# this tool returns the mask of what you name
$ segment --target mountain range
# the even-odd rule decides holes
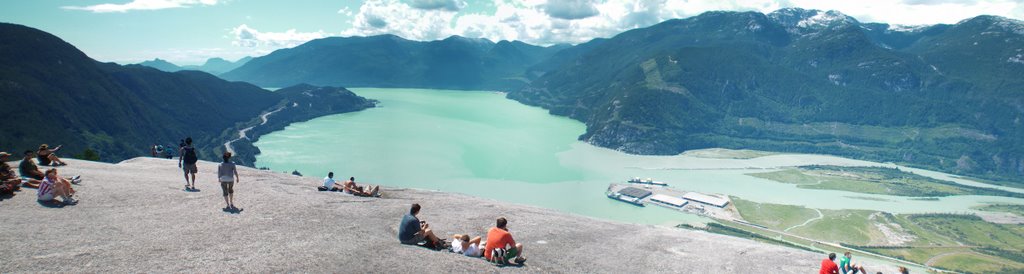
[[[528,82],[528,75],[524,74],[527,68],[570,46],[558,45],[546,47],[535,46],[517,41],[500,41],[496,43],[485,39],[475,39],[453,36],[443,40],[424,42],[407,40],[392,34],[366,37],[332,37],[313,40],[296,47],[274,51],[270,54],[255,59],[236,69],[221,75],[225,79],[248,82],[265,87],[281,87],[300,83],[352,87],[413,87],[418,88],[511,90],[525,86]]]
[[[1024,170],[1024,54],[1024,22],[995,16],[977,16],[952,25],[904,26],[862,22],[838,12],[788,8],[766,14],[755,12],[710,12],[684,19],[676,19],[575,45],[536,46],[516,41],[493,41],[453,36],[439,41],[411,41],[392,35],[322,38],[250,60],[219,77],[266,87],[285,87],[303,84],[356,87],[401,87],[508,91],[508,98],[581,121],[588,126],[580,140],[629,153],[669,155],[692,149],[713,147],[757,149],[773,151],[833,154],[860,159],[894,162],[983,178],[1020,183]],[[116,151],[115,133],[137,142],[152,137],[185,135],[185,125],[199,117],[208,118],[192,126],[208,130],[251,124],[257,114],[282,106],[280,95],[269,94],[249,84],[223,81],[203,72],[183,71],[168,74],[140,66],[98,63],[55,37],[33,40],[37,35],[5,24],[4,48],[0,62],[0,90],[18,100],[4,100],[8,117],[16,117],[21,126],[44,124],[40,129],[61,132],[58,142],[72,139]],[[35,131],[3,132],[5,145],[40,139]],[[373,106],[363,98],[348,102],[358,106],[345,112]],[[182,105],[198,105],[195,112],[175,112]],[[308,105],[303,120],[322,110]],[[228,138],[231,130],[225,130],[208,138]],[[169,128],[149,126],[168,122]]]
[[[17,152],[38,147],[42,143],[65,146],[60,155],[76,154],[89,149],[98,152],[100,160],[116,161],[148,154],[151,144],[161,144],[176,147],[177,141],[190,135],[195,141],[201,158],[216,159],[225,141],[238,136],[236,129],[259,122],[259,114],[283,107],[288,107],[287,115],[273,117],[276,124],[311,118],[311,114],[320,115],[357,110],[373,106],[371,102],[341,88],[326,88],[316,93],[289,92],[275,93],[247,83],[226,81],[204,72],[192,71],[166,72],[140,65],[120,65],[95,61],[70,44],[46,32],[20,25],[0,23],[0,85],[0,115],[4,120],[0,136],[0,150]],[[313,89],[303,85],[299,89]]]
[[[685,19],[670,20],[650,27],[628,31],[606,40],[599,40],[577,46],[591,48],[582,53],[562,51],[550,58],[563,60],[557,65],[547,64],[547,72],[508,97],[527,104],[540,106],[588,124],[581,141],[638,154],[676,154],[685,150],[711,147],[744,148],[778,151],[834,154],[862,159],[897,162],[975,176],[1020,182],[1024,171],[1024,77],[1024,23],[996,16],[979,16],[953,24],[911,28],[874,23],[862,23],[838,12],[796,9],[784,9],[768,14],[753,12],[711,12]]]
[[[1024,111],[1024,28],[1020,21],[994,16],[979,16],[954,24],[904,26],[861,22],[840,12],[787,8],[766,14],[755,12],[709,12],[686,19],[677,19],[572,46],[539,47],[512,41],[493,42],[454,36],[440,41],[418,42],[390,36],[324,38],[259,57],[221,77],[270,87],[301,83],[328,85],[491,90],[507,90],[509,98],[538,107],[587,123],[587,131],[579,138],[592,144],[638,154],[676,154],[686,150],[712,147],[747,148],[777,151],[832,154],[869,160],[894,162],[986,178],[1019,181],[1024,172],[1024,135],[1020,119]]]
[[[216,75],[230,71],[243,65],[254,58],[252,57],[248,56],[233,62],[220,58],[210,58],[202,65],[193,65],[179,66],[168,61],[157,58],[139,63],[139,65],[147,66],[168,72],[175,72],[185,70],[194,70],[201,71]]]

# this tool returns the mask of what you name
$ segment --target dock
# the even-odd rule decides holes
[[[732,220],[742,220],[728,196],[680,190],[671,187],[656,185],[641,185],[633,183],[619,184],[619,183],[610,184],[606,193],[609,198],[638,206],[643,206],[647,204],[651,204],[678,211],[717,219]]]

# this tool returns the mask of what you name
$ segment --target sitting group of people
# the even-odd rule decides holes
[[[822,274],[866,274],[867,270],[861,265],[854,264],[852,261],[852,257],[851,252],[845,252],[838,266],[834,261],[836,257],[836,253],[830,253],[827,259],[823,259],[819,273]],[[897,269],[900,274],[909,274],[909,270],[902,266]],[[877,274],[881,274],[883,272],[877,272]]]
[[[152,157],[159,158],[172,159],[173,157],[170,147],[166,147],[162,145],[155,144],[150,147],[151,155]]]
[[[60,147],[50,150],[45,144],[40,147],[40,153],[46,152],[46,156],[38,156],[35,152],[28,150],[24,152],[24,156],[19,165],[19,176],[7,162],[11,154],[4,152],[0,152],[0,194],[12,194],[23,186],[38,189],[37,198],[39,202],[52,202],[59,196],[63,204],[77,204],[78,201],[74,198],[75,191],[71,184],[79,184],[81,180],[80,176],[65,178],[59,176],[57,168],[50,168],[45,171],[40,170],[38,165],[32,159],[37,158],[42,163],[46,159],[45,165],[67,165],[52,153]]]
[[[330,171],[324,179],[322,186],[318,186],[318,190],[323,191],[339,191],[357,196],[366,197],[379,197],[380,195],[379,186],[368,186],[364,187],[356,184],[354,177],[350,177],[348,181],[341,183],[336,182],[333,178],[334,173]]]
[[[482,257],[490,262],[501,265],[513,263],[522,265],[527,259],[523,256],[523,245],[515,241],[508,229],[508,221],[503,217],[499,217],[496,221],[496,225],[488,231],[486,241],[479,236],[471,238],[466,234],[453,234],[453,241],[450,246],[435,235],[429,224],[420,220],[415,216],[420,212],[421,206],[413,203],[408,214],[403,216],[398,231],[398,239],[402,244],[413,245],[423,244],[428,247],[439,248],[449,247],[450,251],[470,257]]]

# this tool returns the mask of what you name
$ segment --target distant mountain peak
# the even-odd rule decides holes
[[[164,71],[170,72],[174,72],[182,70],[183,68],[177,65],[165,60],[159,58],[155,58],[155,59],[142,62],[138,63],[140,65],[155,68]]]
[[[472,43],[483,44],[493,44],[495,43],[485,38],[473,38],[465,37],[457,35],[452,35],[440,41],[460,41]]]
[[[888,24],[887,31],[896,32],[919,32],[924,30],[935,25],[908,25],[892,24]]]
[[[817,10],[810,10],[799,8],[783,8],[767,15],[770,19],[784,26],[789,32],[798,34],[825,29],[830,29],[838,27],[843,27],[858,24],[857,20],[838,11],[832,10],[825,11]]]
[[[982,15],[971,18],[965,19],[957,23],[957,25],[974,25],[983,26],[989,29],[997,29],[1014,33],[1020,35],[1024,35],[1024,21],[999,16],[989,15]]]

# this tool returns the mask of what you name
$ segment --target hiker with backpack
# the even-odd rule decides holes
[[[507,220],[503,217],[499,217],[496,222],[496,227],[491,228],[487,235],[484,255],[488,261],[501,265],[509,264],[510,260],[516,264],[522,264],[527,260],[522,255],[524,246],[520,243],[516,243],[507,227]]]
[[[185,146],[181,147],[179,154],[179,167],[183,169],[186,182],[185,186],[186,190],[195,191],[195,174],[198,172],[196,164],[198,160],[194,145],[193,147],[191,137],[187,137],[184,142]],[[190,185],[189,178],[190,173],[191,175],[191,183]]]

